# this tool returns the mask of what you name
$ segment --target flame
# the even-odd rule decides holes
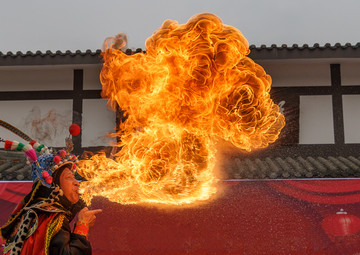
[[[93,196],[104,196],[112,201],[124,204],[151,202],[170,204],[182,204],[210,198],[216,191],[214,170],[215,164],[216,142],[219,139],[227,140],[237,147],[249,151],[255,148],[262,148],[275,141],[285,123],[284,117],[269,96],[271,77],[267,75],[262,67],[246,56],[250,52],[247,41],[240,31],[231,26],[224,25],[218,17],[207,12],[193,17],[185,24],[179,24],[175,21],[167,20],[146,42],[146,51],[128,56],[114,46],[124,47],[125,43],[119,35],[112,45],[107,38],[103,56],[104,62],[100,77],[103,87],[102,96],[108,99],[113,109],[117,106],[126,111],[127,117],[126,121],[120,125],[117,135],[121,140],[117,146],[122,147],[112,160],[103,154],[95,155],[89,159],[81,161],[78,172],[89,180],[81,184],[82,197],[89,204]]]

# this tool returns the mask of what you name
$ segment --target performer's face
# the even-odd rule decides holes
[[[79,183],[75,178],[74,174],[73,173],[69,168],[65,168],[60,177],[60,187],[62,190],[67,199],[73,204],[77,203],[79,199]]]

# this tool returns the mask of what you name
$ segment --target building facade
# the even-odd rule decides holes
[[[273,81],[271,95],[285,115],[286,125],[281,134],[279,140],[268,148],[247,153],[230,148],[223,151],[224,160],[221,164],[225,170],[224,178],[277,178],[356,177],[360,169],[360,50],[359,45],[330,45],[320,46],[316,44],[311,47],[305,45],[258,47],[250,46],[250,57],[264,68],[267,73],[271,75]],[[89,50],[85,52],[54,52],[0,53],[0,105],[1,119],[21,129],[31,137],[51,147],[60,148],[64,146],[64,138],[69,135],[67,130],[71,123],[78,123],[82,129],[81,135],[74,137],[75,153],[80,154],[85,150],[94,152],[104,148],[110,149],[115,140],[106,135],[114,130],[122,118],[121,111],[115,112],[107,107],[107,101],[101,98],[101,84],[98,77],[102,68],[100,50],[93,52]],[[0,172],[10,158],[16,157],[14,153],[10,154],[0,150]],[[16,136],[4,129],[0,129],[0,138],[18,140]],[[127,50],[126,54],[135,54],[141,50],[135,51]],[[20,159],[18,171],[22,171],[20,165],[24,163]]]

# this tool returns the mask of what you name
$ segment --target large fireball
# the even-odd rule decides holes
[[[285,123],[284,117],[270,98],[271,78],[265,72],[263,68],[247,57],[249,53],[248,42],[238,29],[224,24],[218,17],[212,14],[205,13],[194,16],[185,24],[179,24],[175,21],[167,20],[146,42],[146,52],[127,56],[119,49],[126,44],[124,36],[115,37],[113,45],[107,41],[107,46],[102,54],[104,62],[100,77],[103,87],[102,96],[108,99],[111,107],[119,106],[128,116],[125,122],[120,125],[117,135],[121,141],[117,146],[123,147],[111,160],[102,154],[96,155],[87,160],[81,161],[78,172],[89,180],[81,184],[82,196],[88,204],[94,196],[105,196],[111,201],[126,204],[148,202],[171,204],[191,203],[198,200],[206,200],[216,192],[214,169],[215,164],[216,142],[219,139],[227,140],[237,147],[249,151],[255,148],[262,148],[275,141]]]

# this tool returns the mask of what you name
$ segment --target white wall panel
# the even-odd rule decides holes
[[[344,95],[342,96],[343,100],[343,105],[344,123],[344,127],[345,143],[360,143],[360,95]]]
[[[359,85],[360,87],[360,63],[341,63],[341,67],[340,65],[341,71],[341,76],[342,84],[343,86],[350,85]]]
[[[0,91],[21,91],[54,90],[73,90],[73,69],[69,68],[59,69],[50,68],[32,69],[23,69],[16,68],[12,69],[4,69],[0,70]]]
[[[259,61],[259,63],[272,78],[272,87],[283,87],[306,86],[331,86],[330,65],[327,63],[309,63],[302,61],[290,61],[286,62],[282,61]]]
[[[50,147],[65,147],[65,138],[69,136],[68,128],[72,123],[72,100],[28,100],[26,101],[0,101],[0,119],[7,122],[20,129],[33,139]],[[0,137],[7,140],[15,140],[21,142],[25,141],[12,133],[1,127],[0,128]]]
[[[300,126],[299,143],[302,144],[333,144],[334,142],[333,112],[332,109],[332,95],[322,95],[320,96],[300,96],[300,119],[299,128]]]
[[[108,134],[115,132],[116,118],[115,112],[107,108],[106,104],[108,100],[98,99],[84,99],[83,102],[83,112],[82,135],[82,147],[99,146],[108,146],[111,142],[115,142],[117,139],[107,137]]]
[[[98,64],[100,65],[89,66],[84,68],[84,90],[93,90],[102,89],[102,86],[100,82],[100,78],[99,78],[102,65]]]

